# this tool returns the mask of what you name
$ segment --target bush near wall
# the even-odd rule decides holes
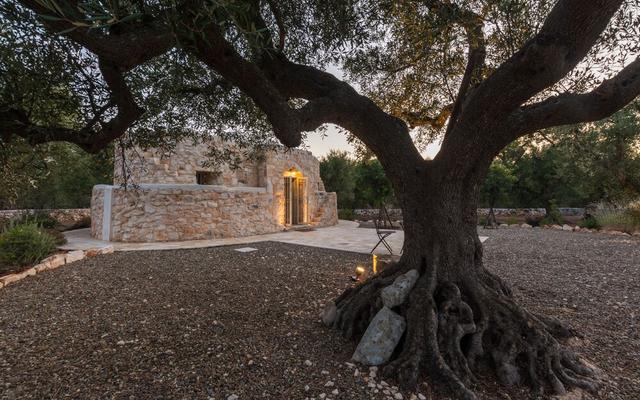
[[[40,227],[32,222],[28,224],[15,225],[8,228],[0,234],[0,274],[10,272],[16,269],[34,264],[45,258],[56,250],[56,238],[46,232]]]
[[[615,230],[625,232],[631,234],[640,230],[640,200],[629,203],[625,207],[613,208],[603,208],[598,210],[595,215],[595,219],[598,225],[607,230]]]
[[[74,229],[87,228],[91,226],[90,209],[86,209],[28,209],[6,210],[0,210],[0,231],[9,226],[13,225],[33,222],[42,227],[62,231]]]
[[[338,212],[338,218],[344,220],[348,220],[353,221],[356,217],[356,216],[353,209],[339,209]]]

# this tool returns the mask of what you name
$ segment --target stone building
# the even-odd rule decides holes
[[[282,149],[265,152],[254,160],[245,160],[237,168],[208,166],[209,143],[178,143],[171,155],[165,155],[158,149],[128,151],[125,155],[128,185],[122,185],[122,159],[116,156],[114,185],[98,185],[93,188],[91,203],[92,237],[104,240],[130,242],[148,242],[236,237],[270,233],[298,226],[329,226],[337,223],[336,194],[326,192],[319,173],[319,162],[310,152],[296,149],[286,151]],[[232,144],[222,143],[223,148],[233,148]]]

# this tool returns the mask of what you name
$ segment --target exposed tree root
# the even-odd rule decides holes
[[[570,387],[579,387],[593,392],[598,386],[593,370],[580,361],[577,356],[559,343],[558,339],[574,336],[575,332],[555,319],[531,314],[514,302],[509,289],[498,277],[487,272],[478,279],[470,279],[459,282],[439,282],[436,276],[436,267],[423,265],[419,270],[421,275],[404,305],[395,310],[406,318],[407,330],[395,353],[396,357],[387,364],[383,371],[388,376],[397,378],[403,388],[414,389],[422,376],[427,376],[436,389],[462,399],[476,399],[470,388],[480,375],[491,373],[506,386],[528,385],[538,393],[549,392],[562,394]],[[411,269],[405,262],[388,268],[368,281],[345,293],[336,300],[337,316],[333,326],[349,338],[358,338],[363,334],[374,315],[382,306],[379,294],[381,289],[392,283],[397,276]]]

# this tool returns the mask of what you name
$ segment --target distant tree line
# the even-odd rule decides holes
[[[604,121],[580,127],[576,126],[563,127],[539,133],[516,142],[505,149],[494,161],[482,188],[481,205],[487,207],[543,207],[548,209],[554,205],[569,207],[580,207],[593,202],[624,203],[640,197],[640,120],[639,115],[640,103],[637,101]]]
[[[358,160],[351,157],[348,152],[333,150],[320,161],[320,173],[327,191],[337,192],[338,209],[376,208],[383,204],[388,205],[394,202],[393,190],[379,161],[375,158]]]

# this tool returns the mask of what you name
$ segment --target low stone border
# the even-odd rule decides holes
[[[108,246],[100,248],[93,248],[85,250],[76,250],[64,253],[55,254],[46,258],[36,265],[21,272],[7,275],[0,277],[0,289],[10,284],[21,280],[29,276],[32,276],[45,271],[55,269],[67,264],[82,260],[87,257],[94,257],[101,254],[109,254],[114,252],[114,246]]]
[[[578,226],[571,226],[567,224],[561,225],[547,225],[540,227],[533,227],[528,224],[524,223],[522,224],[499,224],[496,228],[523,228],[528,229],[533,228],[540,229],[552,229],[557,230],[577,232],[588,233],[600,233],[619,236],[636,237],[640,237],[640,231],[637,231],[632,234],[620,231],[612,230],[600,230],[596,229],[582,228]]]

